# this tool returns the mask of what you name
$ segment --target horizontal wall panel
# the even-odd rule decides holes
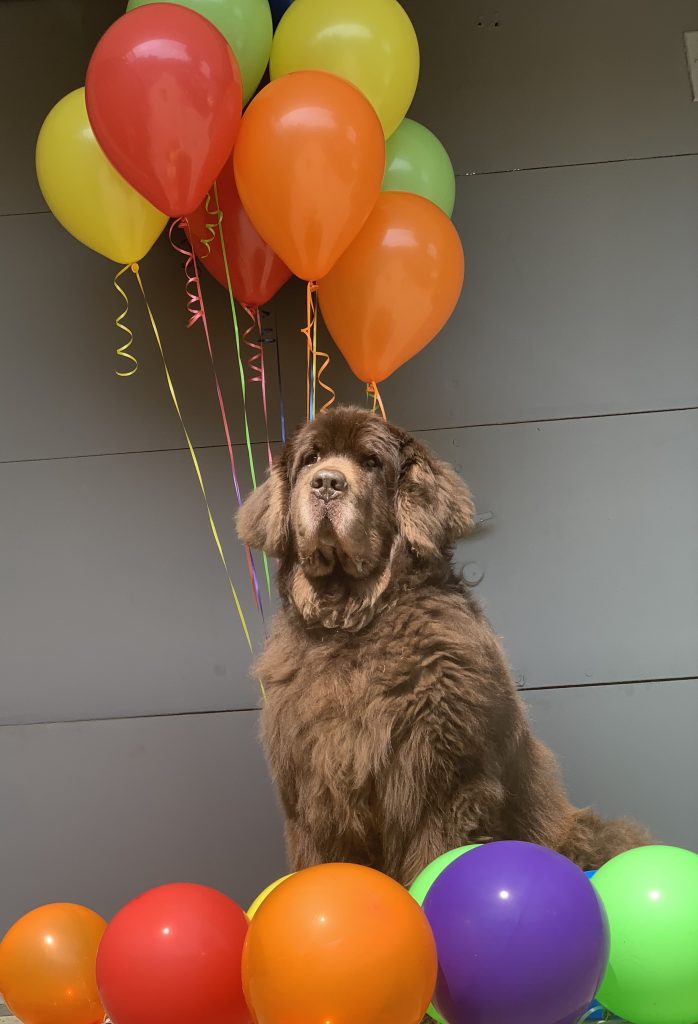
[[[213,544],[187,452],[177,452],[11,464],[0,467],[0,491],[3,495],[2,720],[14,723],[249,707],[258,697],[248,673],[249,656]],[[522,681],[531,686],[689,676],[698,668],[698,540],[698,411],[594,420],[426,432],[425,439],[455,464],[472,486],[480,511],[493,511],[493,524],[461,545],[459,559],[479,566],[485,577],[477,589]],[[256,644],[261,640],[261,624],[253,604],[242,552],[232,532],[234,503],[224,449],[202,451],[201,459],[235,580]]]
[[[459,545],[460,563],[470,563],[469,576],[485,576],[475,590],[509,653],[513,668],[523,685],[536,686],[698,676],[698,411],[592,420],[429,432],[423,437],[454,463],[473,489],[479,511],[494,513],[492,525]]]
[[[254,707],[260,694],[249,674],[250,657],[228,584],[210,533],[206,511],[187,451],[0,465],[0,487],[3,531],[0,540],[0,676],[0,722],[35,722]],[[198,453],[232,576],[256,646],[263,634],[241,548],[235,537],[232,519],[236,506],[225,449],[216,448]],[[248,489],[243,449],[236,450],[243,488]],[[260,585],[265,588],[261,559],[257,558]],[[263,468],[263,452],[257,449],[258,465]]]
[[[427,4],[409,0],[404,4],[418,31],[421,56],[420,82],[411,114],[428,124],[444,141],[459,172],[642,157],[695,151],[698,111],[691,102],[682,33],[697,27],[694,0],[616,0],[611,4],[597,0],[581,5],[571,0],[547,0],[525,5],[514,0],[452,3],[448,0]],[[101,0],[5,0],[0,6],[1,110],[7,143],[0,212],[24,212],[44,208],[33,172],[33,145],[43,117],[61,96],[82,84],[89,56],[103,30],[122,13],[123,4]],[[19,82],[22,90],[22,104],[15,103]]]
[[[0,934],[29,909],[48,902],[78,902],[108,917],[143,890],[168,882],[188,881],[217,887],[245,907],[260,890],[284,872],[281,825],[257,736],[257,713],[228,714],[0,728],[0,803],[3,813],[3,840],[0,846],[0,869],[4,880],[0,916]]]
[[[539,0],[528,4],[517,0],[405,1],[405,6],[414,23],[420,41],[421,63],[419,87],[410,114],[430,126],[443,140],[459,173],[570,163],[625,159],[696,151],[697,107],[692,101],[682,34],[698,27],[694,0]]]
[[[115,374],[132,366],[116,357],[116,348],[127,340],[113,322],[125,305],[111,283],[117,266],[79,244],[48,214],[0,219],[0,242],[9,256],[0,283],[5,320],[4,370],[0,384],[0,461],[170,448],[182,445],[182,431],[172,408],[156,344],[135,279],[129,272],[120,279],[131,301],[125,322],[133,331],[132,351],[140,362],[136,373],[125,379]],[[182,261],[164,237],[141,263],[141,276],[153,311],[188,428],[196,444],[216,444],[224,440],[209,357],[201,322],[187,330]],[[234,330],[227,293],[204,272],[202,276],[211,337],[234,440],[244,440],[240,378]],[[266,352],[268,404],[272,437],[280,437],[279,408],[274,350]],[[265,436],[260,384],[249,383],[247,408],[252,436],[260,440]],[[287,370],[287,390],[303,391],[304,355],[294,336],[292,360],[296,375]],[[305,297],[296,291],[298,327],[305,316]],[[252,353],[241,340],[245,364]],[[241,312],[240,333],[247,329]]]
[[[455,217],[469,261],[464,291],[456,311],[437,339],[382,386],[388,412],[397,421],[412,429],[681,407],[698,404],[698,347],[695,342],[698,301],[695,282],[698,271],[698,157],[461,178]],[[0,385],[0,460],[10,460],[169,448],[181,445],[181,432],[169,400],[157,351],[132,275],[123,282],[132,300],[128,318],[140,367],[130,379],[117,378],[115,348],[122,342],[113,320],[123,307],[110,282],[115,267],[71,239],[49,215],[0,219],[0,242],[13,255],[0,284],[7,321],[3,376]],[[223,436],[201,324],[186,331],[181,263],[164,238],[143,262],[143,277],[193,438],[199,444],[222,443]],[[300,329],[305,320],[304,288],[299,281],[284,288],[276,303],[288,427],[303,417],[305,351]],[[209,322],[235,441],[244,439],[239,374],[231,319],[225,291],[204,274]],[[332,344],[332,361],[324,377],[336,388],[339,401],[365,401],[365,394]],[[273,351],[266,352],[271,436],[280,437],[279,404]],[[252,436],[259,441],[265,434],[259,384],[249,383],[247,405]]]
[[[126,4],[115,0],[4,0],[0,5],[0,121],[2,125],[3,157],[0,173],[0,214],[30,212],[46,208],[37,184],[34,167],[35,142],[43,119],[56,102],[69,92],[83,85],[89,58],[98,40],[107,27],[123,13]]]
[[[646,823],[658,841],[698,851],[698,799],[695,782],[698,775],[698,754],[695,737],[698,714],[698,680],[544,691],[525,694],[535,732],[555,750],[561,761],[571,797],[580,806],[592,805],[607,816],[631,815]]]
[[[696,344],[698,257],[698,157],[459,179],[455,219],[467,257],[466,283],[457,309],[436,340],[381,388],[389,414],[407,426],[423,428],[680,407],[698,405],[698,348]]]

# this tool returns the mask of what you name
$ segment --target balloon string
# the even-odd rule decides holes
[[[266,375],[263,346],[264,342],[259,311],[257,306],[242,304],[242,308],[250,318],[252,322],[243,333],[243,342],[252,352],[247,361],[250,375],[249,383],[260,383],[263,412],[268,463],[270,470],[272,466],[273,460],[270,442],[266,388]],[[257,334],[258,340],[254,342],[250,336],[253,332]]]
[[[312,332],[316,313],[314,296],[318,285],[312,281],[308,281],[306,292],[306,326],[300,331],[306,337],[306,413],[308,421],[313,421],[314,415],[315,401],[313,391],[314,378],[311,369],[311,362],[313,350]]]
[[[281,440],[284,445],[286,440],[285,418],[280,350],[277,336],[275,331],[270,327],[261,327],[261,331],[262,339],[265,344],[274,344],[275,349],[280,410]],[[269,310],[263,309],[257,312],[264,318],[268,318],[271,314]]]
[[[217,219],[217,227],[221,248],[235,336],[237,358],[239,370],[242,398],[244,427],[249,466],[253,486],[256,490],[257,484],[246,405],[246,388],[244,368],[241,351],[240,337],[229,266],[223,229],[223,212],[220,207],[216,181],[213,182],[213,197],[216,207],[215,211],[209,211],[207,197],[207,211],[215,215]],[[262,552],[263,563],[268,595],[271,596],[271,585],[268,561],[266,553]]]
[[[116,273],[113,282],[115,288],[124,300],[125,306],[123,310],[115,319],[115,326],[127,335],[127,340],[120,346],[116,350],[117,357],[121,357],[132,364],[124,371],[116,370],[116,375],[120,377],[128,377],[134,374],[138,368],[138,359],[129,350],[133,342],[133,331],[123,322],[129,311],[129,301],[126,293],[119,282],[119,278],[126,272],[131,269],[132,264],[126,264]]]
[[[167,362],[159,332],[141,280],[138,263],[133,263],[131,267],[139,286],[162,361],[168,390],[175,410],[181,426],[206,508],[212,536],[227,578],[231,592],[249,650],[253,652],[250,634],[223,550],[204,483],[200,466],[190,436],[185,425],[181,410]],[[259,681],[262,697],[266,700],[263,684]]]
[[[367,395],[372,396],[373,400],[372,412],[376,413],[378,407],[383,419],[387,421],[387,418],[384,405],[376,382],[372,381],[367,384]]]
[[[222,423],[224,430],[232,478],[238,507],[242,504],[241,492],[237,475],[232,440],[221,387],[216,367],[202,292],[200,277],[193,248],[185,248],[174,241],[173,232],[177,227],[187,233],[188,223],[186,216],[172,221],[169,231],[169,239],[173,248],[185,258],[185,291],[187,298],[187,309],[189,313],[188,329],[200,320],[204,331]],[[255,564],[250,547],[245,545],[245,558],[254,598],[259,612],[264,623],[264,613]]]
[[[324,412],[336,401],[336,392],[330,385],[326,384],[322,378],[322,374],[326,370],[330,363],[330,357],[328,353],[317,350],[317,310],[316,312],[313,331],[314,374],[315,378],[315,384],[314,395],[318,385],[330,394],[330,398],[321,406],[320,413]],[[316,373],[315,371],[315,362],[319,356],[323,361]]]
[[[205,202],[205,211],[207,216],[215,217],[215,219],[205,223],[206,236],[200,239],[201,245],[204,247],[205,251],[200,258],[203,262],[210,255],[212,243],[215,241],[217,224],[217,212],[210,209],[211,198],[212,198],[210,190],[207,194]]]

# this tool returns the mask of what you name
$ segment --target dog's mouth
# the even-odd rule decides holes
[[[308,577],[316,579],[333,576],[338,577],[345,576],[362,580],[374,570],[371,559],[366,557],[355,534],[360,533],[352,517],[348,517],[345,510],[337,509],[336,504],[330,503],[322,507],[312,507],[296,529],[299,562],[304,572]]]

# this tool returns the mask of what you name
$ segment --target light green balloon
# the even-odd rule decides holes
[[[429,890],[437,878],[446,868],[463,854],[475,848],[481,844],[470,844],[444,853],[428,865],[417,877],[410,888],[409,892],[421,908]],[[428,1015],[439,1024],[447,1023],[431,1003],[427,1011]]]
[[[269,60],[273,31],[271,13],[268,0],[170,0],[197,12],[207,18],[227,40],[236,57],[241,73],[243,89],[243,103],[247,103],[254,93],[263,75]],[[128,11],[158,0],[129,0],[127,7]]]
[[[674,847],[654,846],[629,851],[616,857],[597,871],[591,881],[607,913],[610,933],[610,954],[608,967],[597,995],[599,1002],[615,1014],[635,1024],[694,1024],[698,1019],[698,854]]]
[[[386,141],[386,166],[382,186],[382,191],[398,191],[414,193],[430,200],[438,206],[450,217],[453,211],[455,200],[455,175],[447,151],[435,135],[422,124],[405,117],[396,130]]]

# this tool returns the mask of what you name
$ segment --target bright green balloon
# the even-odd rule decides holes
[[[610,932],[610,954],[608,967],[596,997],[602,1005],[633,1024],[695,1024],[698,1020],[698,854],[674,847],[652,846],[629,851],[616,857],[596,872],[592,882],[606,910]]]
[[[416,878],[409,890],[410,894],[421,907],[429,890],[438,877],[446,868],[463,854],[475,848],[481,844],[470,844],[444,853],[429,864]],[[431,1003],[426,1013],[438,1024],[447,1024]]]
[[[273,33],[271,13],[268,0],[170,0],[203,15],[218,29],[228,42],[236,57],[242,78],[243,92],[243,103],[247,103],[254,93],[263,75],[269,60]],[[158,0],[129,0],[127,7],[128,11]]]
[[[435,135],[426,127],[411,119],[405,117],[396,130],[386,141],[386,167],[382,185],[382,191],[400,191],[414,193],[430,200],[438,206],[450,217],[453,211],[455,200],[455,176],[448,153]]]

